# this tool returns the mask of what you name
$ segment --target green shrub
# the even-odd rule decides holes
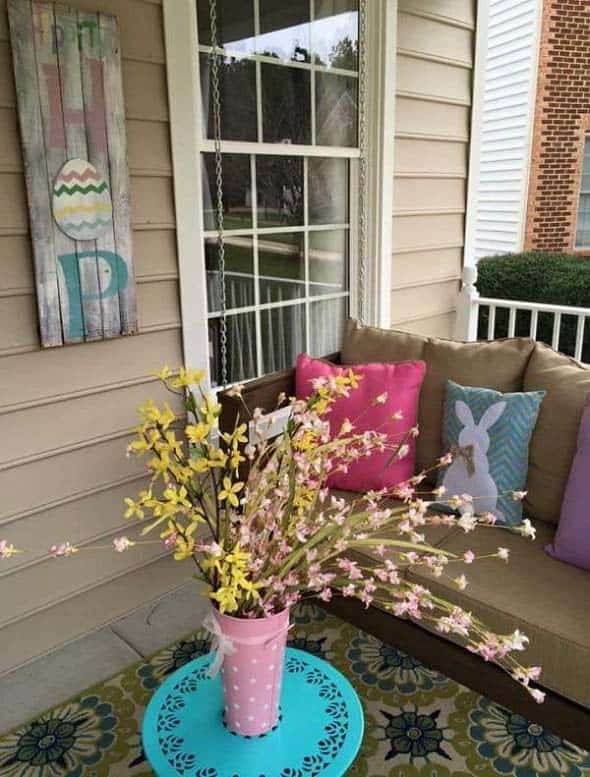
[[[590,259],[559,253],[536,252],[525,253],[483,258],[479,261],[477,287],[482,297],[487,297],[590,308]],[[570,355],[574,355],[577,323],[576,316],[563,315],[561,324],[559,350]],[[537,339],[552,344],[553,314],[539,313]],[[506,337],[508,329],[508,310],[496,309],[495,337]],[[530,311],[520,311],[516,320],[516,335],[527,336],[530,330]],[[478,337],[483,338],[487,337],[488,315],[487,307],[480,310]],[[586,323],[582,360],[590,362],[590,319]]]

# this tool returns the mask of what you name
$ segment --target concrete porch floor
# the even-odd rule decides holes
[[[0,677],[0,698],[6,703],[0,704],[0,735],[93,685],[118,673],[127,666],[148,656],[199,627],[207,608],[207,601],[201,594],[202,587],[196,582],[190,582],[167,595],[91,634],[76,640],[28,664]]]

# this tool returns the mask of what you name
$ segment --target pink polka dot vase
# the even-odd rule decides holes
[[[213,614],[221,632],[225,646],[222,668],[221,667],[224,698],[225,724],[230,731],[243,736],[257,736],[272,730],[278,723],[284,661],[289,625],[289,610],[265,618],[247,619],[223,615],[214,609]]]

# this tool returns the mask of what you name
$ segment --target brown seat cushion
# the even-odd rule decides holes
[[[469,585],[461,592],[451,580],[435,578],[422,568],[412,567],[407,573],[408,579],[423,584],[432,591],[478,616],[495,631],[508,634],[518,628],[530,638],[530,644],[521,661],[524,665],[543,665],[542,684],[567,697],[590,706],[590,595],[590,576],[588,572],[551,558],[543,551],[544,545],[552,540],[555,527],[538,521],[537,526],[537,539],[533,541],[500,529],[483,529],[467,534],[458,529],[443,540],[439,546],[458,555],[471,548],[478,556],[495,552],[499,545],[510,549],[509,563],[494,559],[477,561],[468,567],[457,565],[457,575],[464,571]],[[447,570],[456,576],[450,564]]]
[[[579,425],[586,398],[590,393],[590,370],[569,357],[561,355],[542,343],[537,343],[524,374],[524,391],[546,390],[547,394],[543,401],[530,447],[527,487],[528,493],[524,506],[526,512],[534,518],[555,523],[559,518],[564,493],[576,448]]]
[[[402,332],[361,326],[357,321],[350,320],[347,324],[341,356],[343,364],[367,363],[371,361],[392,362],[416,359],[423,359],[428,366],[421,392],[419,418],[420,432],[416,449],[416,467],[418,471],[429,468],[442,453],[442,425],[445,382],[448,378],[462,385],[489,388],[504,392],[513,392],[522,390],[524,370],[535,345],[534,341],[527,338],[517,338],[484,342],[465,343],[421,336]]]

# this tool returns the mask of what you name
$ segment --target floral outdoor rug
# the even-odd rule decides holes
[[[365,715],[365,735],[361,751],[348,774],[355,777],[451,777],[499,775],[503,777],[590,777],[590,754],[533,723],[421,664],[415,659],[311,605],[296,608],[290,645],[330,661],[350,679],[362,699]],[[188,661],[208,651],[209,645],[200,631],[157,653],[151,660],[137,664],[0,738],[0,777],[147,777],[152,774],[141,749],[140,728],[145,707],[158,683]]]

